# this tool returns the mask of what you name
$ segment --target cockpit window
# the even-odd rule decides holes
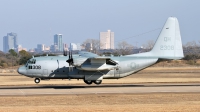
[[[27,67],[29,62],[29,60],[28,60],[25,66]]]
[[[28,64],[35,64],[36,63],[36,59],[30,59],[28,62]]]
[[[26,64],[25,66],[27,67],[29,64],[36,64],[36,59],[29,59]]]

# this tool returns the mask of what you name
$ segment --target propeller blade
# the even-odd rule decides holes
[[[69,59],[65,61],[69,63],[69,67],[74,64],[73,60],[72,51],[69,51]]]
[[[71,59],[73,59],[72,54],[72,50],[71,53]]]
[[[73,59],[72,50],[71,52],[71,65],[73,65],[74,64]]]
[[[69,60],[71,58],[70,54],[70,50],[69,53]]]

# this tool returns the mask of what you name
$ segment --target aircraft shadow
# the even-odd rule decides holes
[[[112,87],[116,88],[131,87],[129,88],[134,87],[172,87],[191,86],[189,87],[196,86],[200,86],[200,84],[177,84],[179,85],[173,84],[160,84],[156,85],[140,84],[142,85],[138,84],[134,85],[135,84],[120,84],[122,85],[118,84],[119,85],[114,84],[116,85],[66,85],[68,86],[64,85],[53,85],[41,86],[43,85],[39,86],[41,85],[35,86],[8,86],[0,87],[0,91],[2,89],[73,89],[88,88],[114,88]]]

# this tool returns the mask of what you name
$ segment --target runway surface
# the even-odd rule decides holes
[[[199,92],[200,94],[200,83],[169,83],[171,84],[165,83],[162,83],[158,84],[120,84],[100,85],[75,85],[53,85],[47,86],[49,85],[39,85],[39,84],[35,86],[0,86],[0,96],[11,96],[9,95],[18,96],[37,95],[60,95],[75,94],[79,95],[80,94],[90,94],[117,93],[125,93],[123,94],[132,93],[130,94],[139,93],[197,93]]]

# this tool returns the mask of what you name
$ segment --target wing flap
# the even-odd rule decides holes
[[[116,68],[118,63],[107,57],[97,57],[93,58],[89,58],[79,67],[77,68],[79,69],[87,71],[95,71],[100,70],[98,71],[106,70],[110,70]]]

